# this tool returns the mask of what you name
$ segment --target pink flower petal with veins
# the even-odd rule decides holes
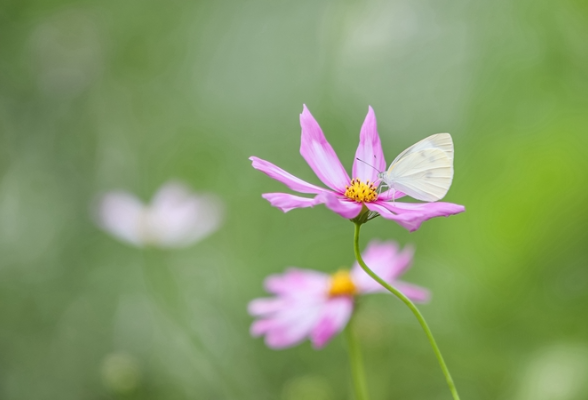
[[[342,165],[333,149],[326,139],[320,127],[306,106],[304,104],[303,111],[300,116],[300,120],[302,131],[300,153],[322,182],[332,189],[340,193],[345,192],[345,187],[350,181],[348,174]]]
[[[378,197],[378,201],[389,201],[398,199],[403,197],[407,195],[399,191],[389,190],[383,191],[385,192],[380,193]]]
[[[423,222],[434,217],[448,216],[460,213],[466,210],[464,206],[451,203],[417,203],[385,202],[378,201],[373,203],[366,203],[366,207],[372,211],[378,212],[381,216],[387,219],[393,220],[412,232],[418,229]]]
[[[316,197],[314,198],[306,198],[289,194],[281,193],[266,193],[261,196],[270,202],[271,205],[279,209],[285,213],[293,209],[300,208],[312,207],[318,204],[322,203],[321,199]]]
[[[317,200],[319,200],[323,203],[330,209],[343,217],[347,219],[352,219],[358,216],[361,211],[363,207],[363,203],[359,203],[345,199],[341,199],[336,195],[332,193],[326,193],[317,195]]]
[[[370,106],[360,132],[360,140],[353,163],[352,177],[361,179],[364,182],[368,181],[375,182],[378,176],[378,172],[383,172],[386,168],[386,164],[383,153],[379,136],[377,130],[377,125],[374,111]]]
[[[253,167],[261,171],[270,177],[283,183],[291,189],[300,193],[306,193],[317,194],[329,191],[304,181],[294,176],[280,168],[269,162],[253,156],[249,158],[252,162]]]

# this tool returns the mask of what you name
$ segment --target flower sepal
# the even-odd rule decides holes
[[[373,215],[374,213],[367,208],[364,204],[360,212],[355,218],[349,220],[355,224],[361,225],[367,222],[374,217]]]

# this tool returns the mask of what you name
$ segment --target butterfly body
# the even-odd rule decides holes
[[[387,171],[378,173],[378,177],[383,185],[395,192],[401,192],[418,200],[431,202],[439,200],[445,196],[451,184],[453,176],[453,143],[451,137],[447,132],[430,136],[418,142],[401,153],[391,164]]]

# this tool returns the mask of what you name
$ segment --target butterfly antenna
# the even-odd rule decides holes
[[[355,159],[371,167],[377,171],[379,172],[377,173],[381,173],[381,171],[380,171],[372,165],[364,161],[359,158],[357,158]],[[375,159],[375,154],[374,157]]]

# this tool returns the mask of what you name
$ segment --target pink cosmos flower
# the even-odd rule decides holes
[[[265,335],[265,342],[270,348],[279,349],[293,346],[308,337],[315,348],[321,348],[337,333],[345,327],[353,313],[355,296],[377,292],[388,292],[362,269],[357,262],[351,270],[341,270],[331,275],[316,271],[294,268],[288,268],[284,274],[271,275],[265,279],[265,289],[276,296],[272,298],[260,298],[249,303],[248,310],[251,315],[258,318],[251,326],[251,335],[256,336]],[[365,250],[364,260],[376,274],[402,292],[414,302],[428,302],[429,294],[427,289],[396,280],[400,275],[410,267],[414,251],[410,246],[400,251],[396,243],[372,241]]]
[[[132,194],[124,191],[116,191],[105,194],[99,200],[96,215],[97,222],[100,227],[122,241],[138,247],[153,246],[164,248],[185,247],[205,238],[220,227],[223,217],[222,205],[218,197],[208,194],[196,194],[184,185],[178,182],[169,182],[161,187],[155,195],[150,204],[144,204]]]
[[[393,201],[405,195],[399,191],[393,194],[391,190],[379,193],[375,183],[378,179],[378,172],[387,168],[378,133],[374,111],[370,106],[360,133],[360,140],[353,163],[351,179],[339,160],[333,149],[326,139],[320,127],[304,104],[300,120],[302,130],[300,153],[322,182],[332,190],[326,189],[309,183],[298,178],[269,162],[255,157],[250,157],[253,167],[281,182],[296,192],[315,195],[313,198],[303,197],[285,193],[268,193],[261,195],[272,205],[286,212],[296,208],[312,207],[318,204],[324,204],[330,209],[345,218],[352,219],[360,214],[364,206],[370,211],[378,214],[387,219],[393,220],[410,231],[418,230],[422,222],[434,217],[453,215],[465,211],[465,207],[456,204],[440,202],[428,203],[408,203]],[[373,168],[357,159],[374,164]]]

